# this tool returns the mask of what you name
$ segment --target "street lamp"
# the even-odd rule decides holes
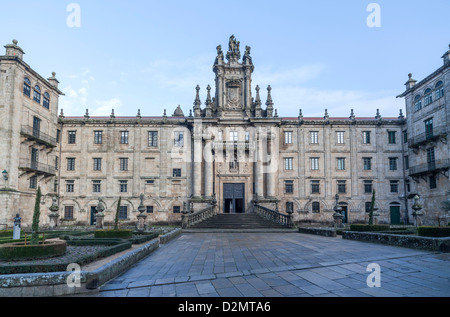
[[[8,173],[5,169],[2,173],[3,177],[5,181],[8,180]]]

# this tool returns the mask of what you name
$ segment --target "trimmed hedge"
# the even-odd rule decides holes
[[[421,227],[418,227],[418,234],[419,236],[432,237],[450,237],[450,227],[438,227],[425,226]]]
[[[97,238],[118,238],[127,239],[131,238],[133,234],[132,230],[98,230],[94,232],[94,237]]]
[[[131,239],[128,239],[134,244],[141,244],[154,239],[158,238],[159,234],[157,233],[135,233],[135,237],[134,235]]]
[[[350,231],[365,232],[385,231],[387,231],[391,228],[390,227],[389,225],[383,225],[381,224],[377,225],[357,224],[353,224],[351,225],[350,226]]]
[[[65,254],[67,246],[66,241],[53,241],[49,242],[45,242],[44,244],[33,245],[29,244],[26,245],[22,242],[11,243],[7,244],[3,244],[0,248],[0,260],[12,261],[23,260],[34,260],[54,257],[59,256]]]

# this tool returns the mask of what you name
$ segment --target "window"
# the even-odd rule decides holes
[[[94,158],[93,161],[94,161],[93,164],[93,170],[96,171],[101,171],[102,167],[102,158]]]
[[[409,156],[406,156],[405,155],[404,160],[405,169],[409,169]]]
[[[434,129],[433,124],[433,118],[429,119],[424,122],[425,124],[425,133],[426,139],[429,139],[433,137],[434,136],[433,129]]]
[[[148,134],[148,146],[151,147],[158,147],[158,132],[156,131],[149,131]]]
[[[319,158],[315,157],[314,158],[310,158],[311,164],[311,170],[319,170]]]
[[[173,206],[173,213],[177,214],[181,213],[181,207],[179,206]]]
[[[405,144],[408,143],[408,134],[406,129],[404,132],[403,130],[403,141]]]
[[[154,206],[146,206],[146,212],[149,214],[153,214],[154,212]]]
[[[432,92],[431,88],[427,88],[429,89],[426,89],[424,96],[424,106],[426,106],[430,105],[433,101],[432,96]]]
[[[316,131],[311,131],[310,134],[310,143],[313,144],[318,144],[318,132]]]
[[[416,95],[414,101],[414,111],[418,111],[422,109],[422,104],[421,97],[420,95]]]
[[[294,211],[294,206],[293,202],[286,202],[286,212],[291,213]]]
[[[128,138],[129,134],[129,132],[127,131],[121,131],[121,138],[120,143],[123,144],[129,144]]]
[[[46,107],[44,108],[49,109],[50,105],[50,96],[46,91],[44,94],[43,103],[43,107]]]
[[[58,182],[56,179],[54,182],[54,186],[53,190],[56,194],[58,191]]]
[[[184,133],[182,132],[175,132],[174,135],[174,143],[175,147],[184,147]]]
[[[427,157],[428,169],[430,170],[434,170],[435,168],[435,151],[434,147],[427,149]]]
[[[363,169],[366,170],[371,170],[371,162],[372,158],[363,158]]]
[[[363,134],[363,144],[370,144],[371,142],[370,136],[371,138],[371,132],[369,131],[364,131]]]
[[[284,131],[285,140],[285,144],[292,144],[292,132],[290,131],[286,131],[285,133]]]
[[[36,85],[34,88],[33,95],[33,100],[40,104],[41,98],[41,92],[40,87]]]
[[[247,131],[245,133],[245,141],[248,142],[250,141],[250,133],[251,132]]]
[[[440,81],[435,85],[435,99],[437,100],[443,97],[444,96],[444,92],[443,83],[444,82]]]
[[[371,202],[365,202],[365,212],[368,213],[370,212],[371,208]]]
[[[344,141],[344,136],[345,132],[339,131],[337,133],[336,131],[337,140],[337,144],[342,144],[346,143]]]
[[[293,158],[284,158],[285,171],[286,170],[293,170]]]
[[[102,131],[94,131],[94,144],[102,144]]]
[[[120,161],[120,171],[128,171],[128,158],[121,158],[119,159]]]
[[[120,206],[119,213],[119,219],[124,220],[126,220],[128,217],[128,206]]]
[[[59,158],[57,155],[55,158],[55,170],[58,170],[59,168]]]
[[[68,134],[68,144],[76,144],[76,131],[69,131]]]
[[[314,194],[320,194],[320,181],[316,180],[312,180],[311,183],[311,193]]]
[[[373,191],[373,181],[371,180],[365,180],[364,183],[364,192],[367,193],[372,193]]]
[[[399,181],[397,180],[394,180],[390,181],[390,192],[393,193],[398,193],[399,191],[399,184],[398,186]]]
[[[337,158],[337,169],[340,170],[345,170],[345,158]]]
[[[223,139],[223,132],[222,131],[218,131],[218,141],[222,141]]]
[[[173,169],[173,177],[181,177],[182,172],[181,169]]]
[[[74,182],[76,181],[72,180],[67,180],[66,183],[66,192],[69,193],[73,193],[74,191]]]
[[[97,180],[94,180],[93,183],[93,193],[101,193],[101,181]]]
[[[436,176],[432,175],[434,176],[430,176],[429,179],[429,188],[432,189],[436,189],[437,187],[437,181]]]
[[[410,180],[405,180],[406,187],[406,191],[409,192],[411,191],[411,187]]]
[[[230,141],[233,142],[237,142],[238,140],[238,132],[236,131],[231,131],[230,134]]]
[[[344,180],[338,180],[337,183],[337,187],[338,187],[337,189],[339,194],[345,194],[346,192],[346,181]]]
[[[60,142],[61,134],[61,130],[59,129],[57,129],[56,138],[56,142],[59,143]]]
[[[398,158],[389,158],[389,170],[394,171],[396,171],[397,170],[397,166]]]
[[[294,191],[294,181],[290,180],[286,180],[288,181],[285,181],[285,193],[290,194],[292,194]]]
[[[67,171],[75,171],[75,158],[67,158]]]
[[[64,219],[69,220],[73,220],[74,208],[74,206],[65,206],[64,211]]]
[[[119,181],[119,189],[120,193],[127,193],[128,191],[127,189],[128,181],[124,180],[120,180],[122,181]]]
[[[388,140],[389,144],[396,144],[396,131],[388,131]]]
[[[30,179],[30,181],[29,188],[32,189],[36,189],[37,187],[37,176],[32,176]]]
[[[320,213],[320,203],[318,202],[313,202],[312,205],[312,212],[315,213]]]
[[[31,83],[29,79],[28,78],[24,78],[24,81],[23,94],[29,97],[31,97]]]

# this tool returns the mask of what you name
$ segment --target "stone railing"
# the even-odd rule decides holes
[[[447,126],[437,126],[432,129],[432,130],[413,136],[409,139],[408,138],[408,143],[409,147],[413,148],[428,142],[429,141],[435,140],[441,137],[442,136],[446,136],[447,134]]]
[[[182,229],[186,229],[213,216],[217,213],[215,204],[199,211],[192,213],[183,213],[182,218]]]
[[[19,160],[19,168],[44,174],[52,175],[52,176],[56,175],[56,170],[54,167],[27,159],[25,159],[24,158]]]
[[[256,142],[244,141],[215,141],[217,142],[213,142],[213,149],[217,151],[220,150],[232,151],[236,150],[255,151],[256,149]]]
[[[57,146],[57,142],[56,138],[52,137],[47,134],[40,131],[31,126],[23,125],[21,128],[21,134],[28,137],[33,139],[41,143],[43,143],[51,147],[55,147]]]
[[[276,211],[270,209],[259,205],[255,205],[254,208],[255,213],[256,213],[264,218],[269,220],[275,223],[291,228],[293,227],[292,215],[286,215]]]
[[[423,174],[444,170],[448,170],[450,167],[450,159],[445,159],[441,160],[431,161],[427,163],[409,167],[409,172],[410,176],[417,176],[421,174]]]

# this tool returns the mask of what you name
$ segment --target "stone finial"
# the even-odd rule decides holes
[[[325,111],[324,120],[329,120],[329,116],[328,111],[326,108]]]
[[[375,118],[377,120],[381,120],[382,117],[381,117],[379,109],[377,109],[377,112]]]
[[[207,87],[207,98],[205,104],[206,106],[210,106],[212,105],[211,92],[211,87],[209,84]]]
[[[267,108],[266,110],[267,114],[267,117],[273,117],[273,102],[271,94],[271,90],[272,90],[271,86],[269,85],[267,89],[268,93],[266,104]]]
[[[351,121],[355,120],[355,118],[354,109],[351,109],[351,113],[349,118],[351,119],[349,120],[353,120]]]
[[[198,84],[196,87],[196,97],[194,103],[194,104],[196,107],[200,107],[201,103],[199,94],[200,90],[200,86]]]
[[[403,112],[401,108],[400,110],[398,120],[401,121],[403,121],[405,118],[403,114]]]
[[[180,105],[178,105],[178,106],[173,114],[173,117],[184,117],[184,113],[183,110],[182,110]]]
[[[141,118],[141,113],[140,109],[138,109],[137,118]]]
[[[63,109],[60,110],[60,115],[59,116],[60,118],[64,118],[64,116]]]
[[[303,117],[304,118],[302,113],[302,109],[299,109],[299,116],[298,117],[299,121],[303,121]]]
[[[275,111],[274,117],[277,118],[278,118],[278,113],[276,108]]]
[[[111,120],[112,119],[116,118],[115,117],[114,109],[113,108],[110,116]]]
[[[85,116],[84,114],[85,119],[89,119],[90,118],[88,109],[86,109]]]

